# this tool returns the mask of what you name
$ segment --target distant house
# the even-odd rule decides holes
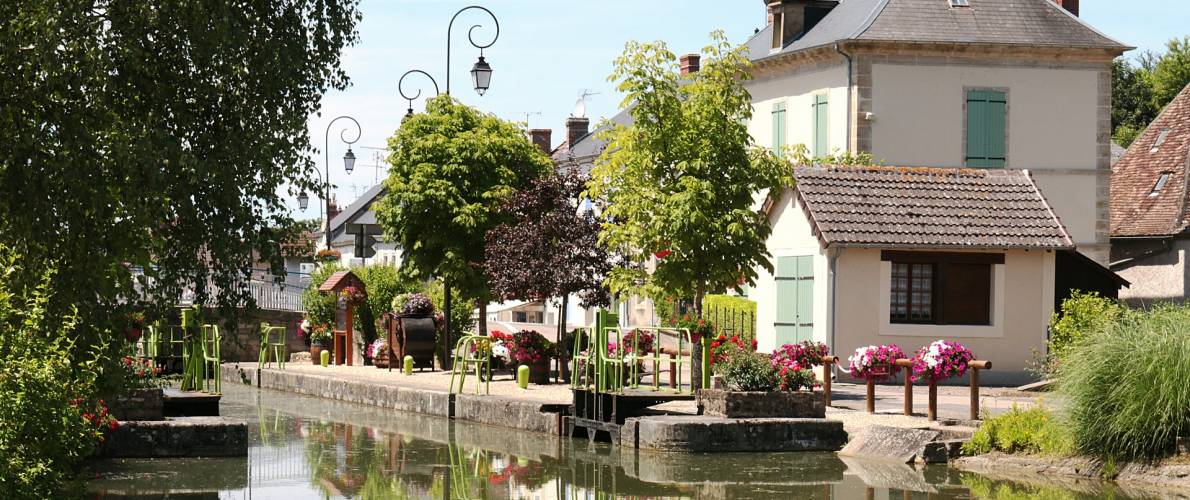
[[[1074,241],[1043,195],[1029,170],[995,169],[818,166],[795,168],[796,183],[764,209],[774,229],[767,246],[774,257],[775,274],[761,278],[749,296],[758,302],[758,337],[760,350],[768,351],[782,344],[810,340],[826,342],[842,357],[859,346],[894,343],[911,350],[941,338],[960,341],[982,357],[996,361],[995,373],[987,373],[989,382],[1014,383],[1028,378],[1023,369],[1034,351],[1045,352],[1046,326],[1055,304],[1073,288],[1087,287],[1069,280],[1086,279],[1110,293],[1121,283],[1116,276],[1075,251]]]
[[[556,339],[558,319],[556,309],[540,301],[507,301],[503,303],[491,303],[487,308],[488,331],[499,331],[510,334],[523,330],[532,330],[543,334],[547,339],[552,340]]]
[[[1121,297],[1135,303],[1150,303],[1156,301],[1184,301],[1190,294],[1190,268],[1186,265],[1190,252],[1190,166],[1190,85],[1173,100],[1132,144],[1113,168],[1111,203],[1112,268],[1134,284],[1130,289],[1121,293]]]
[[[400,266],[402,252],[394,242],[385,242],[380,235],[373,236],[377,241],[373,246],[376,255],[365,259],[356,254],[356,227],[363,225],[377,226],[378,222],[372,206],[385,192],[384,183],[371,186],[358,198],[333,217],[330,222],[331,248],[340,251],[342,265],[378,264]],[[320,248],[326,248],[325,241],[320,242]]]
[[[777,149],[802,143],[815,158],[843,152],[872,154],[879,164],[921,167],[799,168],[797,182],[768,213],[774,229],[769,245],[776,272],[762,271],[748,298],[758,301],[757,330],[761,350],[800,340],[822,340],[841,356],[862,345],[896,343],[911,350],[939,338],[959,340],[996,364],[999,382],[1022,380],[1031,348],[1044,351],[1048,320],[1058,302],[1075,287],[1114,295],[1127,281],[1109,271],[1110,104],[1112,60],[1130,48],[1107,37],[1078,19],[1078,2],[1038,0],[772,0],[764,3],[769,24],[747,43],[755,78],[747,83],[755,110],[749,128],[756,143]]]

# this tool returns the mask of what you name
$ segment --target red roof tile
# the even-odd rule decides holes
[[[1172,236],[1188,231],[1187,206],[1190,201],[1187,183],[1190,158],[1190,86],[1187,86],[1131,145],[1120,160],[1112,166],[1111,195],[1111,237],[1142,236]],[[1166,184],[1160,189],[1155,189],[1162,174],[1169,174]]]
[[[1075,245],[1026,170],[893,167],[829,167],[800,167],[795,169],[795,191],[820,240],[827,245],[885,247],[977,248],[1025,248],[1070,249]]]

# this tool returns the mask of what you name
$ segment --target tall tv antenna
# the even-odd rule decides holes
[[[586,99],[591,96],[601,94],[598,92],[593,92],[589,89],[582,89],[571,116],[577,118],[581,118],[586,117]]]
[[[540,111],[522,111],[516,112],[516,114],[525,116],[525,122],[524,120],[526,130],[531,128],[529,125],[531,116],[542,116],[544,112]]]

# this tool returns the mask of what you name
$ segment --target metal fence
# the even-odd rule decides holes
[[[252,278],[247,281],[247,289],[259,309],[282,311],[293,311],[300,312],[304,311],[301,301],[302,294],[309,286],[308,275],[302,275],[298,273],[291,273],[283,277],[258,272],[253,269]],[[188,287],[181,292],[176,304],[183,307],[195,305],[196,293],[194,287]],[[219,288],[212,283],[208,282],[207,288],[209,292],[207,303],[211,303],[220,293]],[[143,275],[143,269],[133,268],[134,277]],[[137,291],[143,291],[138,282]]]

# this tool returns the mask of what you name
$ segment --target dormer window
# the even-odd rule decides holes
[[[1158,148],[1165,143],[1170,132],[1170,129],[1162,129],[1159,133],[1150,151],[1151,152],[1156,152],[1160,149]]]
[[[950,7],[954,8],[965,7],[970,7],[969,0],[949,0]]]
[[[1171,176],[1171,172],[1162,172],[1157,181],[1149,195],[1150,197],[1154,197],[1159,195],[1168,182]]]

